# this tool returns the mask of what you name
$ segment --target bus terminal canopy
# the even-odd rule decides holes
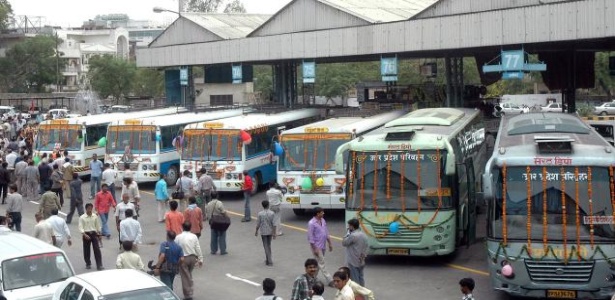
[[[377,60],[381,55],[396,54],[401,57],[443,57],[451,54],[467,56],[483,55],[478,61],[482,64],[496,57],[502,48],[523,49],[531,53],[543,52],[545,57],[552,51],[566,49],[600,51],[615,49],[615,19],[610,17],[615,13],[615,7],[603,0],[527,0],[511,1],[489,0],[484,1],[466,0],[388,0],[379,1],[359,0],[352,1],[330,0],[294,0],[272,16],[258,15],[199,14],[185,13],[147,48],[138,50],[137,63],[139,67],[168,67],[241,63],[265,64],[287,60],[313,59],[317,62],[337,62],[363,60]],[[557,65],[558,56],[553,56],[551,65]],[[592,61],[581,60],[578,64],[588,64]]]

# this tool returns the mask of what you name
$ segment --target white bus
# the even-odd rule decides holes
[[[314,122],[322,117],[319,109],[300,109],[298,110],[267,114],[262,112],[214,121],[197,123],[186,126],[184,132],[185,138],[184,142],[185,146],[182,153],[182,170],[198,170],[204,167],[212,177],[218,192],[237,192],[242,190],[243,182],[243,170],[248,171],[254,182],[253,192],[257,191],[259,185],[276,180],[276,162],[271,151],[272,142],[277,136],[281,130],[295,127]],[[242,141],[241,136],[244,132],[251,136],[251,141],[248,145]]]
[[[118,181],[122,181],[126,163],[134,173],[134,180],[138,182],[156,182],[161,174],[165,174],[169,185],[174,184],[180,176],[180,150],[172,142],[177,136],[181,136],[181,132],[186,125],[197,122],[201,122],[242,115],[243,109],[236,109],[191,113],[135,119],[130,119],[111,123],[108,127],[105,161],[110,163],[118,172]]]
[[[97,154],[99,158],[103,158],[105,154],[105,147],[99,146],[99,140],[106,136],[107,126],[112,122],[128,119],[175,114],[179,112],[186,112],[185,108],[165,108],[145,111],[122,113],[103,114],[99,115],[85,116],[75,118],[51,120],[45,121],[39,124],[34,146],[35,154],[40,156],[44,153],[50,154],[54,151],[61,150],[68,150],[70,158],[74,166],[74,170],[81,176],[90,174],[89,164],[93,154]]]
[[[365,117],[342,117],[329,119],[283,131],[279,138],[284,151],[283,155],[279,158],[277,182],[288,191],[284,196],[283,205],[288,208],[292,208],[295,214],[300,215],[304,213],[306,209],[310,209],[317,206],[327,209],[345,209],[344,194],[346,178],[344,174],[335,174],[335,154],[339,146],[382,126],[386,123],[402,116],[406,111],[398,110]],[[312,189],[308,190],[301,189],[302,181],[309,179],[312,183]]]

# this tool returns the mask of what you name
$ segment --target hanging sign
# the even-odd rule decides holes
[[[187,86],[188,84],[188,69],[186,68],[180,68],[180,85],[183,86]]]
[[[397,74],[398,76],[398,64],[397,57],[395,56],[393,57],[381,57],[381,71],[382,81],[384,82],[397,81],[398,79]]]
[[[236,84],[238,83],[242,83],[242,75],[243,71],[242,66],[241,64],[234,64],[232,67],[232,83]]]
[[[503,73],[502,79],[524,79],[524,72],[541,71],[547,71],[547,66],[543,63],[530,63],[526,62],[526,52],[523,50],[501,51],[499,64],[489,65],[483,65],[483,73],[489,73],[498,72]]]
[[[303,83],[315,83],[315,62],[313,61],[303,61],[302,67]]]

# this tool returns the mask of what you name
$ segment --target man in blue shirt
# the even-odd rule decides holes
[[[160,274],[160,280],[168,286],[173,291],[173,282],[175,277],[179,272],[179,265],[184,261],[184,254],[182,248],[174,241],[176,236],[175,232],[171,231],[167,231],[167,240],[161,243],[158,260],[155,267],[155,272]],[[167,267],[162,268],[163,264]]]
[[[160,180],[156,183],[155,188],[155,197],[157,202],[158,212],[158,222],[164,222],[164,216],[168,209],[168,202],[169,198],[167,186],[165,179],[163,174],[160,174]]]
[[[97,155],[98,154],[93,154],[92,159],[89,165],[91,171],[90,192],[90,200],[93,199],[96,193],[101,190],[101,178],[103,166],[102,162],[98,160]]]

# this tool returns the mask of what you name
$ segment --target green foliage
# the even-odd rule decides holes
[[[8,0],[0,0],[0,31],[1,31],[5,30],[8,26],[11,20],[12,14],[13,13],[12,8]]]
[[[593,94],[607,95],[608,99],[612,99],[612,92],[615,87],[615,77],[611,76],[609,72],[609,58],[610,54],[605,52],[596,53],[595,67],[596,89],[590,92]]]
[[[186,11],[189,12],[217,12],[219,8],[223,1],[224,0],[189,0],[186,7]]]
[[[109,55],[91,57],[89,63],[90,65],[88,75],[92,89],[98,93],[102,98],[106,98],[109,96],[113,96],[117,103],[132,90],[132,86],[137,70],[136,65],[132,62]]]
[[[272,70],[271,66],[259,65],[254,66],[254,91],[260,93],[260,99],[266,102],[272,96],[273,92],[273,77]]]
[[[587,117],[592,116],[594,111],[594,107],[592,105],[585,103],[577,105],[577,112],[579,116],[583,117]]]
[[[132,93],[136,96],[159,97],[164,95],[164,73],[155,69],[143,68],[137,69],[134,77]]]
[[[245,13],[247,12],[243,4],[240,0],[233,0],[228,3],[227,3],[225,8],[223,12],[226,13]]]
[[[8,49],[4,58],[0,58],[0,90],[11,92],[43,92],[46,85],[56,83],[57,75],[56,41],[54,37],[44,36],[37,36],[32,38],[28,38]]]

